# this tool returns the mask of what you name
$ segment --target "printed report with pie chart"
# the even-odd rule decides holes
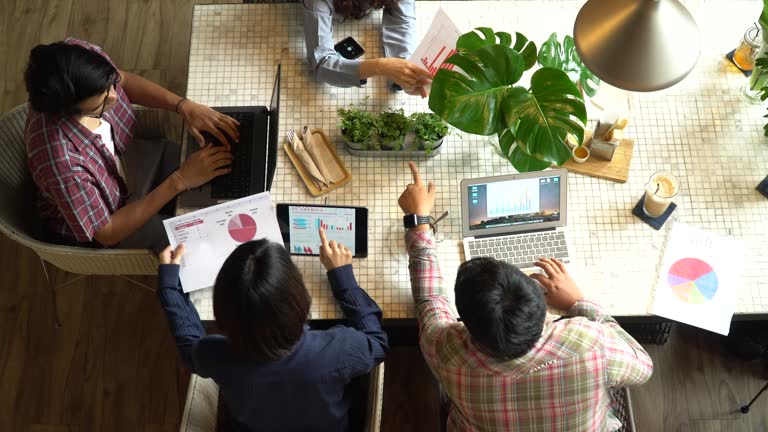
[[[735,307],[736,293],[742,268],[743,242],[732,238],[721,236],[678,223],[674,225],[669,234],[661,265],[653,303],[650,309],[651,313],[718,333],[727,336]]]
[[[164,224],[171,246],[175,248],[180,243],[185,244],[185,252],[182,260],[180,276],[184,293],[213,286],[216,277],[223,263],[236,247],[249,241],[265,238],[282,246],[283,242],[269,192],[264,192],[206,208],[165,220]]]

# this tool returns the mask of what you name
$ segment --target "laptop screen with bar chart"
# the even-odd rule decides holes
[[[567,185],[565,172],[561,170],[546,171],[466,180],[462,181],[462,204],[464,237],[490,234],[509,233],[564,226],[566,222],[565,210]]]

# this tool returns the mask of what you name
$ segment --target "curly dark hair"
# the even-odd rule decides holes
[[[399,0],[372,0],[369,2],[365,2],[366,7],[361,6],[361,0],[334,0],[334,11],[346,19],[360,19],[365,17],[371,13],[373,9],[389,8],[393,7]]]

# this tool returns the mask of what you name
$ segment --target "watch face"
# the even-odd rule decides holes
[[[403,220],[405,228],[410,228],[414,227],[418,225],[417,219],[418,221],[418,219],[417,215],[410,214],[412,215],[404,215]]]
[[[413,214],[403,216],[404,227],[408,228],[412,228],[422,224],[428,224],[432,221],[429,216],[421,216]]]

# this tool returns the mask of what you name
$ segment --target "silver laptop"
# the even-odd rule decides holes
[[[526,272],[537,271],[533,264],[541,257],[555,257],[566,263],[571,262],[564,228],[567,222],[567,171],[561,168],[543,171],[462,180],[461,185],[462,207],[462,231],[465,260],[480,257],[491,257],[508,262]]]

